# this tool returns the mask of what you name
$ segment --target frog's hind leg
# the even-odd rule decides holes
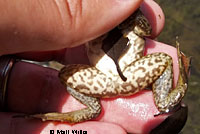
[[[81,122],[92,119],[96,117],[100,114],[101,110],[101,107],[99,99],[94,97],[87,96],[79,92],[78,92],[74,89],[70,87],[67,87],[67,91],[75,98],[83,104],[87,106],[87,108],[82,109],[70,112],[64,113],[58,113],[58,112],[42,114],[28,115],[29,118],[38,118],[43,120],[44,121],[48,120],[53,121],[58,121],[72,123],[76,123]]]
[[[165,113],[172,112],[170,111],[176,110],[176,109],[179,105],[186,92],[188,84],[187,78],[188,76],[186,69],[183,62],[183,55],[180,51],[179,46],[178,42],[176,46],[177,48],[178,57],[179,67],[179,76],[177,84],[174,90],[173,88],[173,73],[172,62],[171,60],[168,64],[168,66],[162,75],[154,82],[152,86],[155,103],[157,107],[160,112],[156,115],[155,116]],[[184,59],[187,60],[184,62],[190,63],[190,59],[188,58]]]

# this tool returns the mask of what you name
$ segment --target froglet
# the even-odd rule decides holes
[[[190,59],[183,56],[179,49],[179,45],[177,42],[177,46],[179,69],[179,78],[176,86],[173,90],[173,68],[172,58],[167,54],[160,52],[151,54],[144,56],[143,53],[145,45],[145,41],[144,37],[151,35],[151,27],[148,21],[144,16],[139,9],[123,22],[111,31],[91,41],[86,44],[87,52],[91,65],[75,64],[66,65],[65,67],[60,70],[59,75],[60,80],[65,85],[67,92],[83,104],[87,106],[87,108],[75,111],[64,113],[52,113],[28,115],[28,117],[39,118],[43,120],[62,121],[70,123],[76,123],[86,121],[97,117],[101,112],[100,98],[105,98],[125,96],[130,96],[152,85],[154,100],[156,106],[159,111],[158,115],[161,114],[170,112],[177,108],[185,94],[188,86],[187,84],[188,74],[187,67],[185,67],[185,62],[189,63]]]

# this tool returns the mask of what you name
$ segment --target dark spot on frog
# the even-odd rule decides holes
[[[86,76],[87,76],[86,72],[85,71],[83,75]]]
[[[147,70],[143,67],[139,67],[132,73],[134,73],[140,70],[143,72],[145,72]]]
[[[82,75],[79,75],[79,77],[80,77],[82,82],[86,82],[85,81]]]
[[[94,86],[93,90],[94,89],[96,92],[98,89],[98,87]]]
[[[100,81],[98,79],[97,81],[98,85],[102,88],[104,88],[104,87]]]
[[[162,62],[162,59],[157,59],[156,57],[155,62],[156,63]]]
[[[149,61],[148,64],[148,66],[152,66],[154,64]]]
[[[106,82],[106,78],[104,76],[103,81]]]
[[[76,86],[76,89],[85,89],[90,91],[90,90],[87,86],[83,84],[78,84],[80,85]]]

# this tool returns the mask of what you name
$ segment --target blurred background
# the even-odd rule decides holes
[[[166,20],[164,29],[163,31],[158,38],[158,41],[175,46],[175,40],[177,35],[179,38],[178,40],[180,43],[181,50],[188,56],[192,56],[192,63],[191,74],[189,82],[189,87],[186,95],[184,99],[184,103],[188,105],[189,111],[188,119],[186,124],[181,133],[182,134],[200,134],[200,79],[200,0],[155,0],[162,8],[164,12]]]

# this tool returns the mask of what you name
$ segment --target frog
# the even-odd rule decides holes
[[[173,66],[172,57],[166,53],[160,52],[144,55],[145,41],[145,37],[151,36],[152,27],[146,17],[142,13],[140,8],[124,21],[109,32],[93,40],[86,43],[86,49],[90,63],[90,65],[82,64],[71,64],[67,65],[60,70],[58,76],[61,82],[66,88],[67,92],[80,102],[86,106],[86,108],[74,111],[63,113],[54,112],[50,113],[26,115],[29,118],[38,118],[44,121],[50,120],[51,121],[56,121],[67,122],[72,124],[87,121],[95,118],[99,116],[101,112],[101,107],[100,98],[112,98],[128,96],[132,95],[150,86],[151,86],[153,94],[154,102],[159,112],[156,116],[174,111],[178,108],[188,88],[188,79],[190,59],[183,54],[180,50],[178,41],[176,44],[179,68],[179,74],[177,83],[175,88],[173,88]]]

